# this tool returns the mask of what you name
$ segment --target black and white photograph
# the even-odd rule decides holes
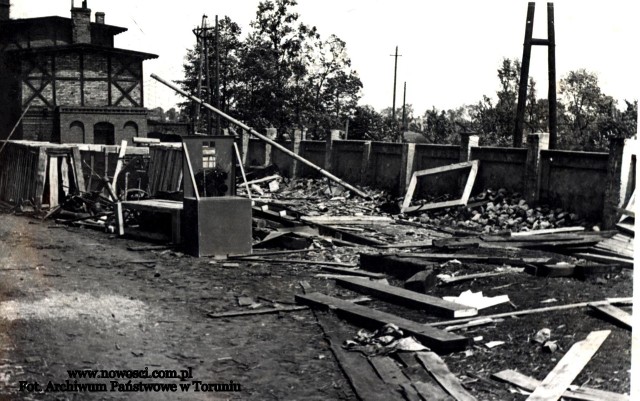
[[[183,0],[0,0],[0,401],[170,400],[463,401],[640,400],[638,335],[639,317],[634,315],[635,227],[638,138],[640,3],[630,0],[595,1],[459,0]]]

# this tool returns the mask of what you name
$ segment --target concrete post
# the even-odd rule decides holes
[[[340,130],[331,130],[329,135],[328,135],[326,140],[325,157],[325,164],[324,169],[331,172],[332,170],[332,164],[333,142],[335,140],[340,140]]]
[[[264,143],[264,149],[265,154],[264,161],[264,166],[268,166],[271,164],[272,156],[272,145],[266,142],[261,142]],[[277,129],[275,128],[267,128],[265,137],[266,136],[270,139],[275,141],[277,137]]]
[[[415,151],[416,143],[405,143],[402,148],[401,171],[400,180],[398,188],[400,194],[404,194],[408,186],[414,171]]]
[[[619,214],[617,210],[619,206],[623,181],[622,176],[622,164],[624,151],[625,139],[617,137],[611,137],[609,144],[609,153],[605,194],[603,216],[603,229],[607,230],[615,228]]]
[[[241,143],[242,157],[242,162],[244,166],[248,166],[248,162],[250,159],[248,158],[249,148],[249,143],[250,137],[249,133],[244,130],[241,128],[237,128],[240,133],[242,144]]]
[[[538,201],[539,197],[540,177],[540,152],[549,148],[549,133],[534,133],[528,135],[527,142],[527,156],[525,168],[525,200],[531,205]]]
[[[304,132],[299,129],[295,129],[293,137],[293,147],[292,151],[299,155],[300,153],[300,144],[302,140]],[[299,174],[298,167],[299,162],[295,159],[293,159],[292,166],[292,171],[291,173],[293,178],[297,178]]]
[[[471,133],[461,133],[460,153],[459,162],[466,162],[470,160],[471,152],[471,147],[479,147],[479,136],[475,134]]]
[[[362,159],[361,166],[361,185],[367,185],[369,165],[370,161],[371,149],[372,141],[365,141],[363,145]]]

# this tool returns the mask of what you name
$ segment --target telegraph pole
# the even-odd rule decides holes
[[[402,55],[398,55],[398,46],[396,46],[394,55],[389,55],[395,57],[394,70],[394,76],[393,93],[392,114],[392,118],[394,122],[395,120],[395,113],[396,97],[397,75],[397,65],[398,57]]]
[[[406,117],[406,80],[404,83],[403,106],[402,123],[402,127],[403,131],[407,130]]]
[[[220,83],[220,59],[219,52],[220,54],[219,39],[218,16],[217,14],[215,17],[215,75],[214,85],[215,84],[214,92],[215,102],[215,107],[221,111],[220,100],[220,95],[219,91]],[[221,135],[221,119],[219,115],[216,115],[216,135]]]
[[[193,32],[196,36],[200,44],[200,55],[198,81],[198,95],[201,96],[202,86],[202,70],[205,69],[206,94],[205,98],[211,103],[211,86],[209,60],[208,37],[210,32],[213,28],[207,27],[207,16],[203,14],[201,27],[194,29]],[[211,110],[207,109],[207,134],[211,136],[212,128],[212,123],[211,121],[212,117]],[[197,103],[195,113],[194,123],[195,125],[200,117],[200,105]]]

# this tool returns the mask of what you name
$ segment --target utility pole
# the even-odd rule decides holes
[[[395,122],[395,113],[396,97],[397,75],[397,63],[398,59],[401,55],[398,54],[398,46],[396,46],[395,53],[394,55],[389,55],[395,57],[394,70],[394,75],[393,94],[392,113],[392,117]]]
[[[405,131],[407,130],[406,117],[406,80],[404,83],[403,106],[402,123],[402,130]]]
[[[201,26],[193,30],[199,42],[199,62],[198,83],[197,90],[199,95],[201,95],[202,87],[202,76],[203,68],[205,73],[206,91],[205,99],[211,102],[211,82],[210,77],[209,54],[208,41],[209,31],[213,29],[207,26],[207,15],[203,15]],[[207,134],[211,136],[212,128],[212,114],[211,110],[207,109]],[[197,104],[195,109],[194,124],[194,129],[200,117],[200,104]]]
[[[402,55],[398,55],[398,46],[396,46],[394,55],[389,55],[395,57],[394,70],[393,96],[392,111],[392,123],[395,128],[396,125],[395,114],[396,102],[396,98],[397,76],[397,65],[398,57]]]
[[[215,17],[215,75],[214,85],[215,84],[214,98],[215,96],[215,107],[220,110],[222,110],[220,104],[220,95],[219,91],[220,83],[220,59],[219,52],[220,54],[219,39],[218,16],[217,14]],[[218,115],[216,115],[216,135],[221,135],[221,117]]]
[[[527,16],[523,49],[523,53],[517,105],[515,129],[513,139],[513,147],[522,147],[524,122],[531,51],[533,45],[548,46],[548,67],[549,89],[548,93],[549,113],[549,149],[555,149],[557,140],[557,110],[556,87],[555,48],[554,10],[552,2],[547,3],[547,39],[532,38],[535,8],[535,2],[529,2]]]

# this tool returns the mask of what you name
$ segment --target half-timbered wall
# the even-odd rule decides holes
[[[22,82],[21,87],[21,98],[23,107],[30,103],[34,106],[53,108],[57,106],[78,106],[101,107],[105,106],[128,107],[143,107],[142,74],[142,61],[113,54],[83,53],[79,52],[60,54],[41,54],[23,58],[21,69]]]

